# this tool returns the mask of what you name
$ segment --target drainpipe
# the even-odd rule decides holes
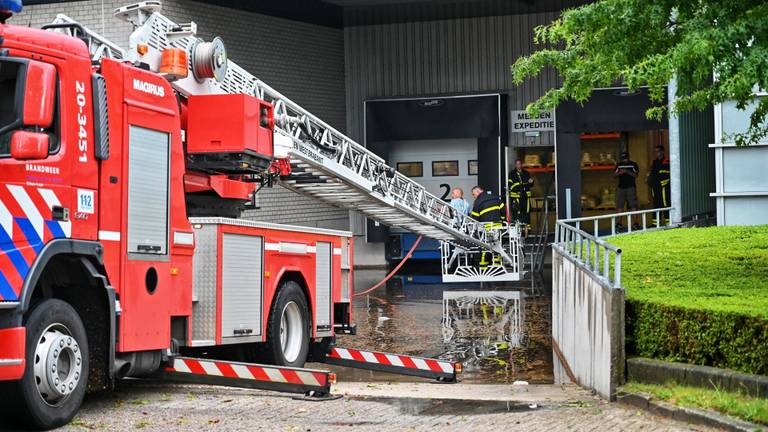
[[[672,224],[681,223],[682,219],[681,211],[682,207],[681,184],[681,160],[680,137],[680,126],[679,117],[671,112],[676,101],[677,83],[676,78],[672,78],[668,86],[668,91],[669,123],[669,147],[668,151],[670,163],[671,208],[670,217]]]

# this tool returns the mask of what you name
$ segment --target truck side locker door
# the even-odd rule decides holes
[[[177,124],[173,117],[149,110],[144,107],[135,107],[128,105],[124,135],[128,150],[124,160],[125,191],[124,195],[123,226],[125,255],[121,301],[124,312],[120,330],[119,351],[135,351],[167,348],[170,338],[171,265],[170,258],[170,182],[172,126]]]

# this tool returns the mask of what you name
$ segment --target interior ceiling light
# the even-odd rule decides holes
[[[421,107],[426,108],[432,108],[442,106],[445,104],[445,100],[441,99],[430,99],[428,100],[422,100],[418,101],[418,105]]]
[[[623,97],[635,96],[639,94],[640,92],[639,90],[619,89],[620,90],[615,90],[612,95]]]

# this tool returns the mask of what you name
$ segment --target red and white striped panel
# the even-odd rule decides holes
[[[302,385],[324,387],[328,382],[327,373],[305,370],[289,369],[274,367],[217,361],[182,358],[175,358],[172,367],[167,367],[165,371],[172,372],[225,377],[230,378]]]
[[[415,369],[440,373],[453,374],[455,371],[454,363],[432,359],[393,354],[334,347],[328,357],[360,362]]]

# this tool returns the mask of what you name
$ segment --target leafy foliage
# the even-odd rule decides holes
[[[544,46],[529,56],[519,58],[512,67],[513,80],[518,84],[548,67],[556,68],[563,81],[562,86],[550,90],[541,98],[528,106],[529,113],[535,114],[542,110],[552,110],[564,100],[586,101],[594,88],[609,87],[622,82],[631,89],[648,86],[651,98],[657,105],[648,111],[649,118],[660,119],[669,108],[673,113],[703,109],[709,105],[735,99],[738,108],[745,109],[754,98],[755,89],[768,89],[768,2],[759,0],[600,0],[565,12],[551,24],[535,28],[535,42]],[[768,98],[762,97],[752,114],[749,130],[732,138],[740,145],[754,143],[768,135]],[[667,107],[666,86],[675,76],[678,82],[675,106]],[[713,74],[719,78],[713,82]]]
[[[702,309],[698,310],[665,305],[660,303],[629,299],[626,304],[627,327],[626,334],[628,352],[645,357],[732,369],[755,374],[768,375],[768,320],[741,314]]]

